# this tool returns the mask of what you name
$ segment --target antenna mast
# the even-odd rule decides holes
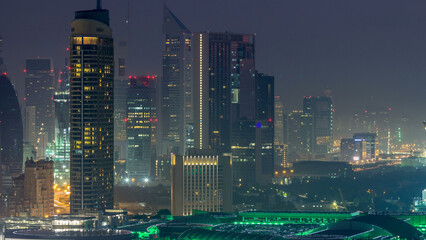
[[[102,0],[97,0],[97,10],[101,10],[102,8]]]

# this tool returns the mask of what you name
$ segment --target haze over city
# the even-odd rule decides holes
[[[417,133],[426,114],[418,111],[418,105],[426,100],[423,93],[425,73],[426,35],[424,30],[426,2],[420,1],[401,1],[397,0],[363,1],[265,1],[249,0],[244,2],[223,0],[215,1],[200,1],[182,0],[166,2],[170,7],[192,31],[222,31],[256,33],[256,65],[258,69],[275,76],[277,88],[276,95],[280,95],[283,100],[286,111],[300,108],[300,103],[303,96],[320,95],[325,88],[331,88],[336,112],[336,123],[345,128],[355,112],[359,112],[370,106],[391,107],[394,118],[409,117],[412,135]],[[58,1],[42,0],[35,2],[2,1],[0,29],[6,45],[5,56],[8,60],[8,70],[12,79],[17,85],[21,97],[23,93],[23,71],[26,57],[52,57],[56,68],[61,68],[68,44],[69,24],[75,10],[89,8],[94,4],[90,1]],[[161,1],[130,1],[129,48],[128,73],[144,72],[154,74],[161,73],[162,34],[161,29]],[[111,23],[116,39],[126,33],[125,21],[128,14],[127,1],[109,1],[102,3],[111,10]],[[189,6],[197,11],[189,11]]]
[[[379,0],[375,1],[283,0],[173,0],[54,0],[20,1],[3,0],[0,4],[0,239],[129,240],[149,239],[178,240],[228,239],[303,240],[395,239],[418,240],[426,238],[426,114],[424,110],[426,81],[426,14],[426,1]]]

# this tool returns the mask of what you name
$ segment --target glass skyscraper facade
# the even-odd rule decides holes
[[[114,98],[113,94],[114,86],[114,57],[112,31],[109,25],[109,11],[98,6],[97,10],[77,11],[71,25],[72,29],[70,48],[71,81],[70,86],[70,136],[71,156],[70,171],[71,193],[70,203],[71,213],[76,213],[80,210],[100,210],[114,208],[114,192],[113,188],[114,180],[114,163],[113,159],[114,153]]]
[[[192,35],[189,29],[165,6],[164,8],[163,31],[165,35],[165,47],[163,55],[163,74],[161,92],[161,113],[162,145],[161,154],[168,154],[172,152],[179,154],[184,154],[187,147],[193,147],[193,135],[192,131],[193,127],[192,114]]]
[[[155,96],[156,87],[155,80],[156,82],[155,76],[143,76],[130,79],[130,86],[127,91],[127,116],[126,120],[127,136],[127,148],[126,167],[127,177],[133,182],[141,184],[149,179],[151,170],[152,156],[155,152],[154,145],[156,124],[159,121],[156,115]]]

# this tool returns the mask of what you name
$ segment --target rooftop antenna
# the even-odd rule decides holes
[[[102,8],[102,0],[97,0],[97,10],[101,10]]]

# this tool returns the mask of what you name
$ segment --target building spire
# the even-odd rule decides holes
[[[102,0],[97,0],[97,10],[101,10],[102,8]]]

